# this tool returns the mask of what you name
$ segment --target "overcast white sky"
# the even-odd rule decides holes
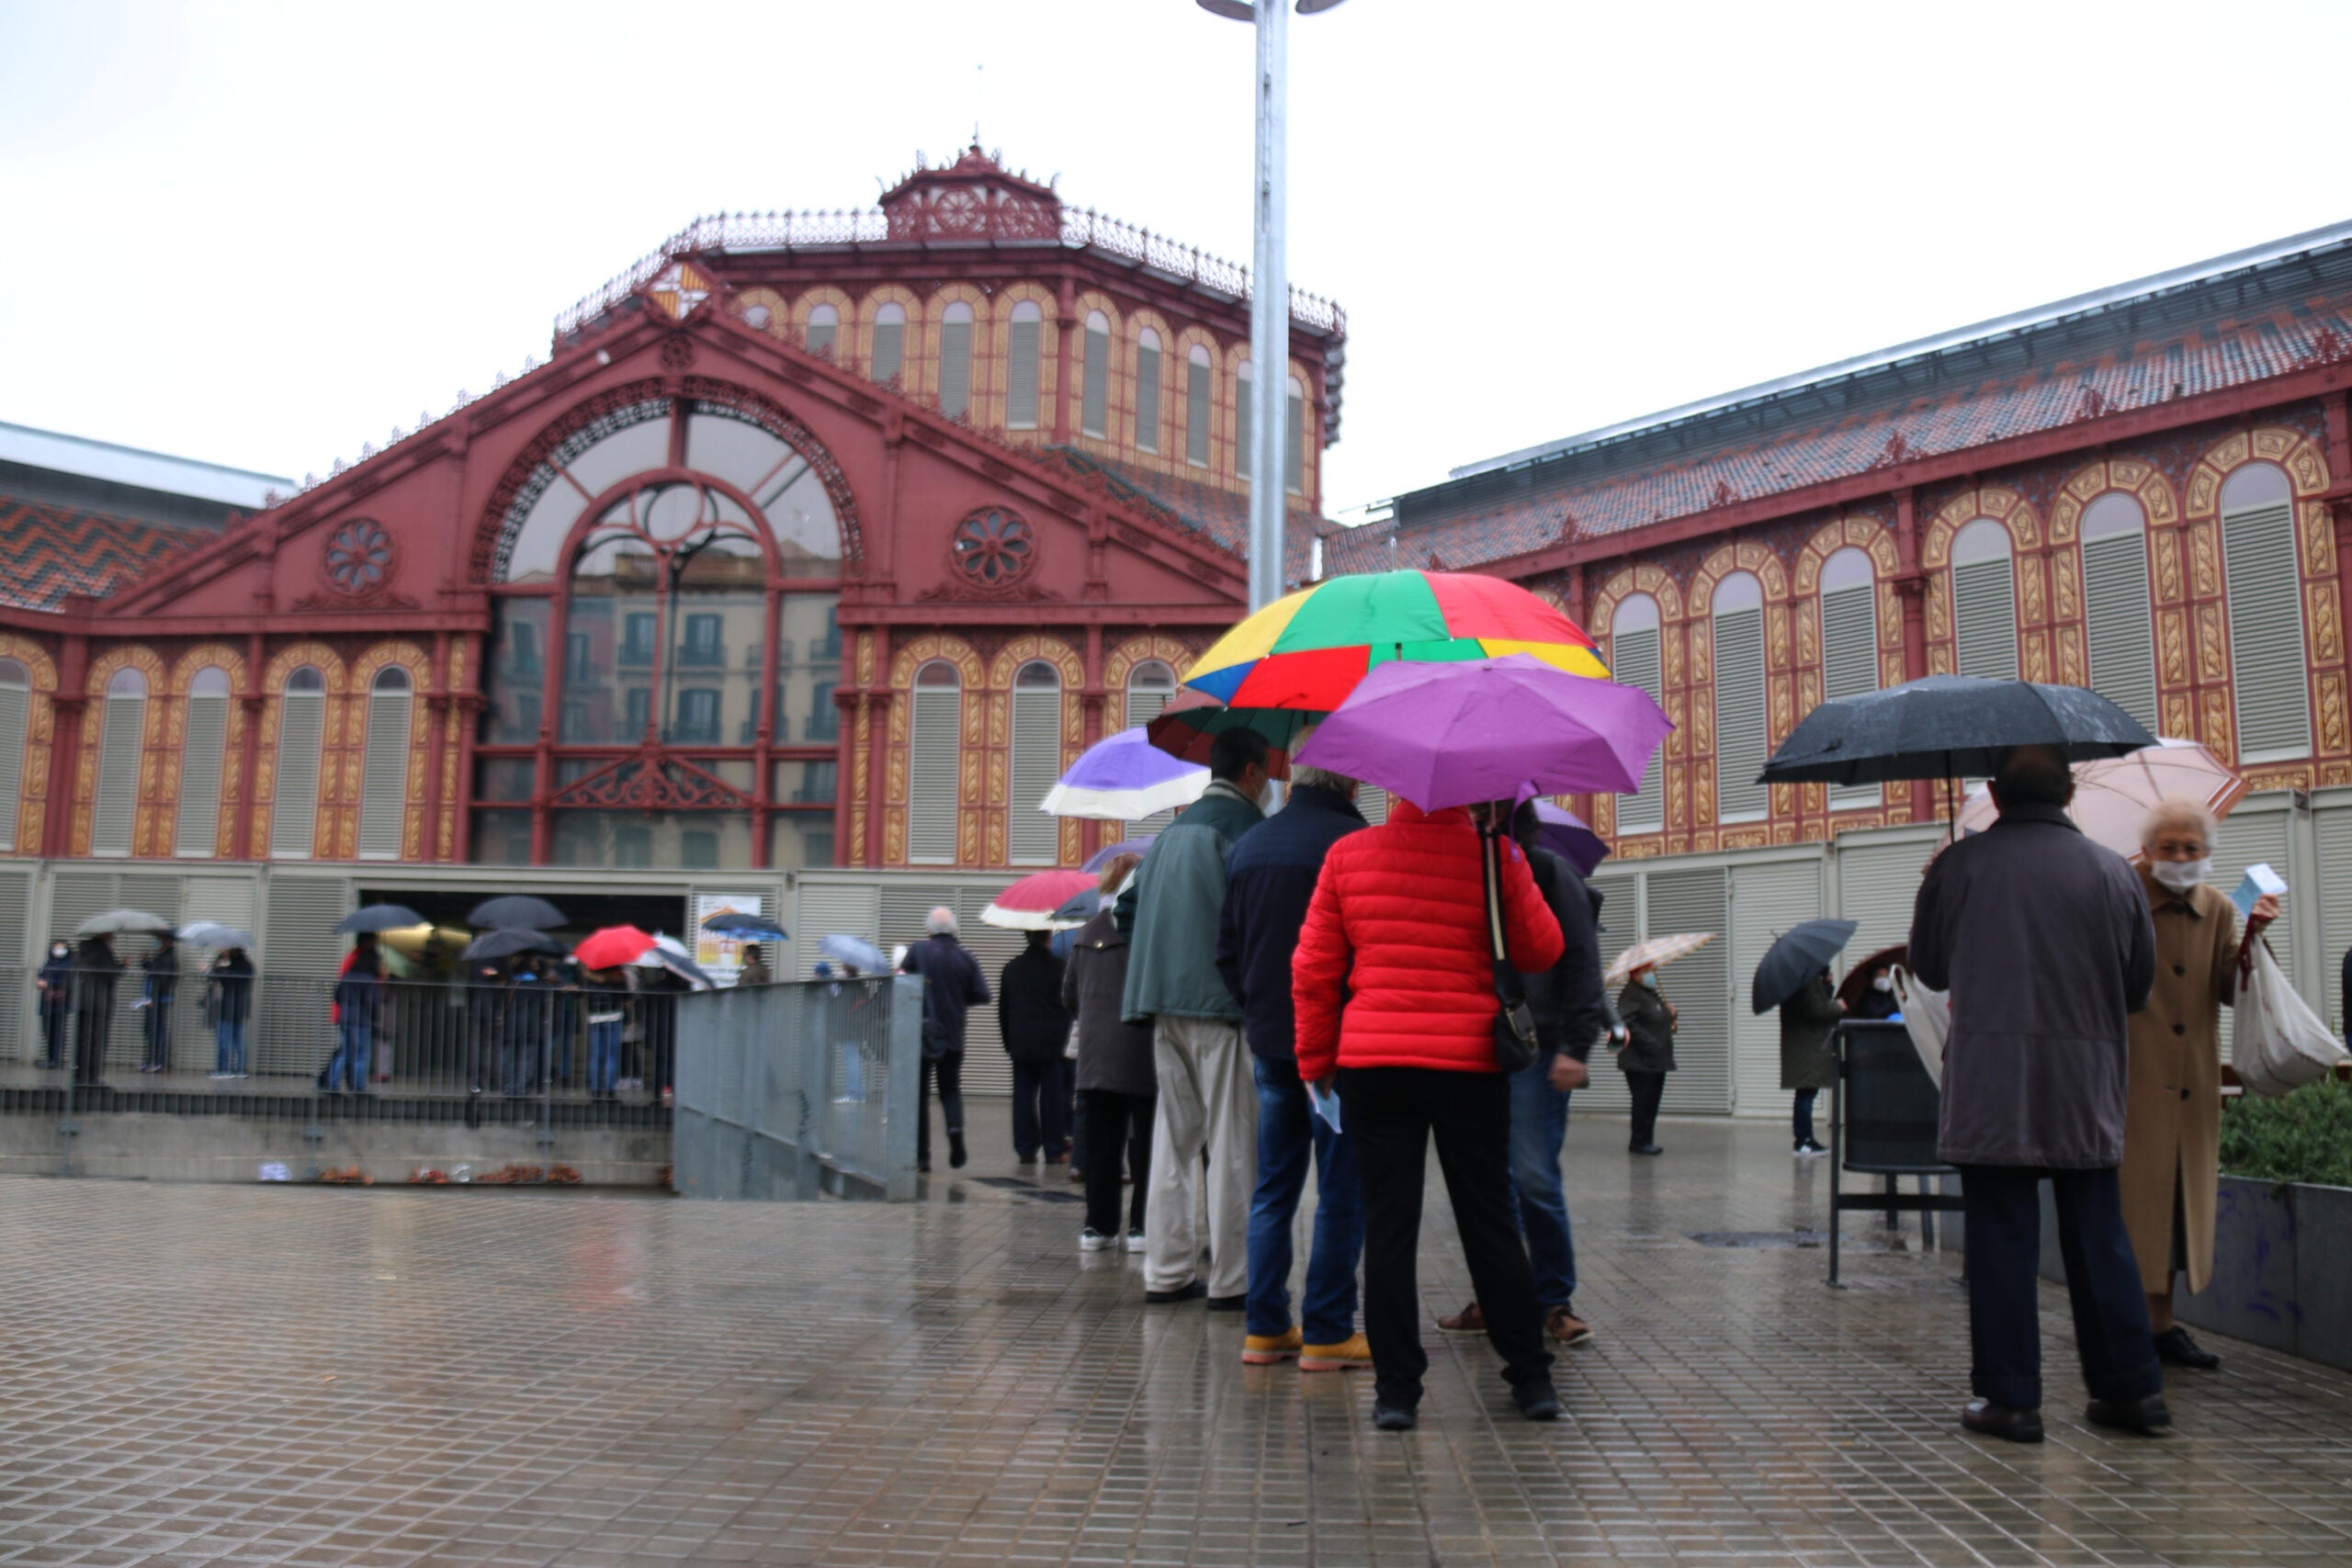
[[[770,0],[765,4],[322,4],[316,0],[0,0],[0,418],[284,474],[317,469],[547,351],[552,315],[704,211],[869,205],[885,180],[967,140],[978,105],[983,141],[1085,204],[1246,263],[1249,255],[1250,31],[1178,0]],[[1327,467],[1334,510],[1436,481],[1451,466],[2346,218],[2336,85],[2352,53],[2352,6],[2340,4],[1590,5],[1548,0],[1357,0],[1294,25],[1292,277],[1344,303],[1351,321],[1342,436]]]

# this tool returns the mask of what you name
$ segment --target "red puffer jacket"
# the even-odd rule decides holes
[[[1477,831],[1462,807],[1427,814],[1401,799],[1393,802],[1387,824],[1342,837],[1328,852],[1293,964],[1298,1067],[1303,1079],[1319,1079],[1338,1066],[1427,1068],[1476,1072],[1497,1072],[1491,1032],[1497,1010]],[[1530,973],[1546,970],[1561,957],[1563,936],[1516,845],[1503,840],[1502,884],[1506,942],[1514,967]]]

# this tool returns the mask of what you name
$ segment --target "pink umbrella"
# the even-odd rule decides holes
[[[2245,780],[2201,743],[2164,738],[2155,744],[2119,757],[2074,763],[2076,795],[2068,813],[2086,837],[2135,861],[2141,854],[2140,830],[2146,813],[2160,798],[2184,797],[2203,803],[2217,820],[2224,818],[2247,791]],[[1957,835],[1963,838],[1990,828],[1997,816],[1988,791],[1981,786],[1971,794],[1957,818]]]
[[[1070,922],[1055,920],[1056,910],[1080,892],[1095,887],[1096,876],[1076,868],[1043,871],[1022,878],[1000,893],[981,912],[980,919],[985,923],[1015,930],[1054,930]]]

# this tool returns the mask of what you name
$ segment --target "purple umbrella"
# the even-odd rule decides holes
[[[1080,869],[1091,873],[1099,873],[1114,859],[1124,853],[1146,854],[1157,836],[1148,834],[1141,837],[1125,839],[1116,843],[1104,846],[1083,863]]]
[[[1374,783],[1429,811],[1485,801],[1581,792],[1631,794],[1674,724],[1641,688],[1566,673],[1525,653],[1457,662],[1428,663],[1395,660],[1375,667],[1298,751],[1295,761]]]
[[[1577,816],[1547,800],[1538,800],[1533,807],[1540,825],[1538,834],[1541,843],[1574,865],[1581,876],[1590,877],[1598,864],[1611,852],[1605,841]]]
[[[1038,808],[1054,816],[1135,821],[1167,809],[1189,805],[1199,797],[1209,780],[1206,767],[1184,761],[1151,745],[1142,726],[1112,734],[1082,753],[1046,794]]]

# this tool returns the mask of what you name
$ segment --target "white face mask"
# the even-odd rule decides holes
[[[1645,972],[1638,977],[1638,983],[1646,988],[1656,990],[1658,984],[1655,972]]]
[[[2206,881],[2211,874],[2212,864],[2211,856],[2195,861],[2187,862],[2155,861],[2150,863],[2152,875],[2162,886],[2177,893],[2186,893]]]
[[[1891,976],[1882,975],[1873,977],[1871,983],[1873,990],[1883,993],[1891,993],[1894,987]]]
[[[51,949],[51,956],[54,958],[63,958],[68,956],[68,948],[62,944],[59,944]]]

